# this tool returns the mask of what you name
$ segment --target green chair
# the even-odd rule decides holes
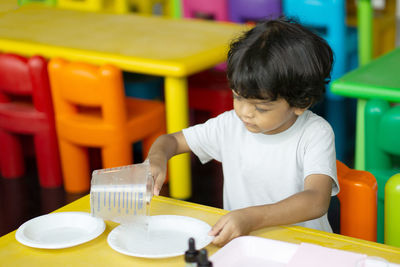
[[[20,5],[20,6],[25,4],[32,3],[41,3],[51,6],[55,6],[57,4],[57,0],[18,0],[18,5]]]
[[[400,163],[399,159],[400,155],[400,105],[391,107],[388,101],[378,99],[367,100],[365,111],[365,168],[374,175],[377,181],[378,187],[377,236],[377,241],[383,244],[384,238],[384,207],[385,185],[389,178],[400,172]]]
[[[385,221],[384,226],[385,226],[384,233],[384,237],[385,243],[389,245],[394,246],[400,247],[400,209],[399,211],[400,203],[400,172],[390,178],[386,184],[385,189],[385,218],[384,216]]]

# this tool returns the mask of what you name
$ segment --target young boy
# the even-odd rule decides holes
[[[326,84],[329,80],[333,59],[332,50],[324,40],[297,23],[284,18],[261,22],[232,43],[228,55],[227,75],[233,94],[234,110],[226,112],[202,124],[187,128],[180,132],[161,136],[153,144],[148,155],[155,180],[155,194],[157,195],[165,179],[167,162],[173,155],[193,151],[203,164],[213,159],[222,162],[224,177],[223,195],[224,209],[232,211],[220,219],[213,227],[210,234],[215,236],[213,243],[222,246],[234,238],[264,227],[293,224],[331,232],[331,228],[327,219],[327,212],[331,195],[337,194],[339,190],[336,173],[336,161],[334,135],[331,127],[325,120],[307,109],[323,96]]]

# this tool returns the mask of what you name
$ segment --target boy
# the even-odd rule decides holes
[[[224,177],[223,197],[224,208],[231,211],[220,219],[213,227],[209,235],[215,236],[213,243],[221,247],[234,238],[264,227],[289,224],[296,224],[312,228],[332,232],[327,217],[327,213],[331,195],[337,194],[339,190],[336,174],[336,160],[333,130],[329,124],[322,118],[307,110],[323,96],[326,84],[329,80],[333,59],[332,50],[325,41],[297,23],[284,18],[261,22],[232,43],[228,55],[227,75],[233,94],[234,110],[226,112],[202,124],[187,128],[180,132],[161,136],[153,144],[148,155],[155,180],[155,194],[158,194],[165,178],[167,160],[175,155],[192,151],[197,155],[202,163],[215,159],[222,162]]]

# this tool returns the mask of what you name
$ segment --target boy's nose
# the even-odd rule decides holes
[[[251,104],[247,103],[243,103],[242,107],[241,108],[241,112],[242,116],[246,118],[250,118],[254,117],[254,115],[255,107]]]

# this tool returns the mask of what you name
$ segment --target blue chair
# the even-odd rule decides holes
[[[346,26],[346,0],[283,0],[283,12],[285,16],[297,18],[299,22],[318,34],[328,42],[334,52],[335,61],[331,75],[332,80],[337,79],[347,72],[357,67],[358,63],[357,32],[356,28],[350,28]],[[356,103],[354,100],[346,99],[340,96],[333,94],[330,90],[330,85],[328,85],[327,92],[324,103],[319,106],[320,110],[316,109],[315,111],[327,119],[335,130],[337,158],[342,161],[346,161],[350,155],[354,142]]]

